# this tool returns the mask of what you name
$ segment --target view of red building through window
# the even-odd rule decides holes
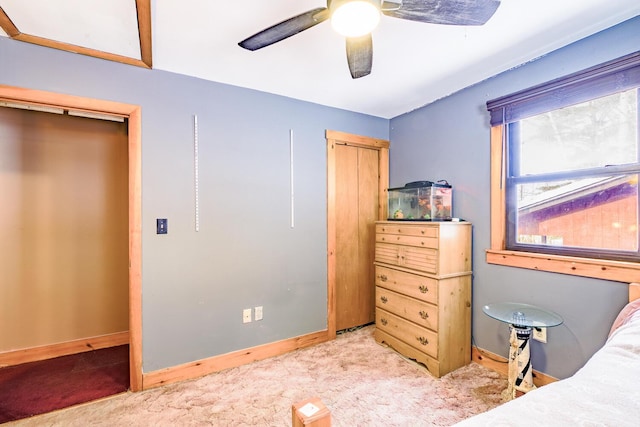
[[[613,178],[581,180],[559,188],[556,194],[552,198],[547,191],[542,200],[523,200],[518,207],[518,242],[523,243],[572,247],[595,248],[631,251],[638,251],[637,225],[638,211],[638,196],[637,175]]]

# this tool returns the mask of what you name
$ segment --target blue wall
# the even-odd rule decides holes
[[[508,353],[508,326],[487,317],[481,310],[483,305],[501,301],[516,301],[538,305],[555,311],[564,318],[564,325],[548,329],[548,344],[532,343],[533,368],[562,379],[572,374],[604,343],[613,320],[627,299],[627,286],[621,283],[486,264],[484,250],[490,247],[490,157],[489,118],[486,108],[486,101],[637,51],[640,47],[640,17],[636,18],[456,93],[422,108],[391,120],[390,186],[400,186],[409,181],[446,179],[454,186],[454,215],[473,223],[473,336],[475,345],[506,357]]]
[[[391,140],[390,161],[391,187],[422,179],[447,179],[454,187],[454,214],[474,223],[474,282],[473,329],[474,345],[507,356],[508,327],[482,314],[483,304],[507,300],[521,301],[544,306],[564,316],[564,325],[548,330],[549,344],[532,344],[534,368],[560,378],[571,375],[602,345],[613,319],[626,300],[625,284],[486,264],[484,250],[489,247],[489,127],[485,101],[636,51],[640,45],[640,18],[634,19],[405,115],[388,120],[155,70],[147,70],[0,38],[0,84],[37,89],[142,105],[142,239],[143,365],[146,372],[320,330],[326,329],[326,167],[325,128]],[[198,115],[200,151],[200,232],[194,232],[193,163],[193,114]],[[295,131],[296,228],[289,227],[289,128]],[[241,309],[263,304],[266,319],[243,326]],[[155,218],[169,218],[169,235],[155,235]]]
[[[143,367],[146,372],[326,329],[327,321],[326,151],[325,128],[388,140],[389,120],[161,71],[143,69],[23,43],[0,37],[0,84],[135,104],[142,106],[142,263]],[[200,232],[194,232],[194,183],[193,116],[198,115],[200,180]],[[295,228],[290,228],[289,129],[294,129],[296,211]],[[242,324],[242,309],[263,305],[264,321]],[[168,218],[168,235],[155,235],[155,218]]]

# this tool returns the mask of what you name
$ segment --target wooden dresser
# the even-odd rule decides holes
[[[439,377],[471,362],[471,224],[467,222],[404,222],[382,221],[376,223],[375,266],[376,301],[376,341],[390,346],[400,353],[425,365],[434,376]]]

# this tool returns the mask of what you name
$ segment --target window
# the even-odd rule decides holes
[[[640,281],[640,245],[638,179],[640,172],[640,95],[640,52],[487,103],[491,115],[492,135],[492,244],[487,253],[487,262],[623,281]]]

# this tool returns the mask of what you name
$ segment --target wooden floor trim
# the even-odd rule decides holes
[[[272,357],[321,343],[329,340],[329,334],[327,330],[305,335],[232,352],[221,355],[147,373],[143,373],[143,390],[149,389],[185,380],[197,378],[216,372]]]
[[[104,348],[122,345],[129,344],[129,332],[125,331],[116,333],[47,345],[5,352],[0,353],[0,367],[4,367],[37,361]]]
[[[508,376],[508,360],[504,357],[483,349],[480,349],[473,345],[472,350],[472,362],[476,363],[506,376]],[[533,374],[533,383],[538,387],[558,381],[558,379],[556,378],[540,372],[534,369]]]

